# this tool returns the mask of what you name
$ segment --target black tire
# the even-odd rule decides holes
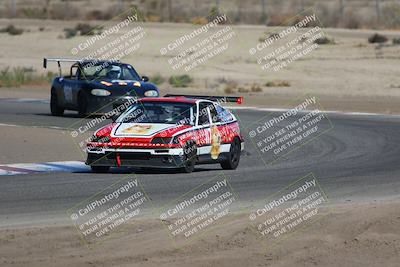
[[[92,171],[96,173],[107,173],[109,171],[110,167],[108,166],[91,166]]]
[[[58,103],[58,98],[56,92],[51,91],[50,107],[51,113],[54,116],[62,116],[64,113],[64,108],[60,107]]]
[[[186,173],[190,173],[194,171],[196,162],[197,160],[197,148],[195,143],[193,142],[189,142],[185,145],[184,149],[183,158],[183,166],[181,169],[182,172]]]
[[[84,93],[79,93],[78,98],[78,113],[80,117],[85,117],[87,115],[88,105],[87,99]]]
[[[236,137],[231,144],[230,151],[228,157],[228,159],[220,163],[221,167],[226,170],[232,170],[236,169],[238,165],[240,160],[241,148],[241,144],[239,138]]]

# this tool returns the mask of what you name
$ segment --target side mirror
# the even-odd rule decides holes
[[[149,77],[147,76],[142,76],[142,81],[144,82],[148,82],[149,81]]]

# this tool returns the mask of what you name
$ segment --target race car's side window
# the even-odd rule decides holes
[[[70,72],[70,78],[73,79],[78,79],[78,74],[77,76],[78,72],[78,67],[79,66],[75,65],[71,67]]]
[[[196,113],[195,106],[192,106],[190,109],[190,119],[189,124],[191,125],[195,125],[196,119]]]
[[[216,109],[218,116],[218,120],[221,122],[229,122],[233,120],[233,117],[231,113],[222,107],[218,105],[216,105]]]
[[[214,105],[210,105],[209,107],[212,123],[216,123],[221,122],[221,121],[218,116],[217,109],[216,111],[216,106]]]
[[[123,68],[122,71],[122,77],[120,78],[125,79],[129,80],[128,79],[130,78],[131,74],[129,69],[127,68]]]
[[[208,112],[209,103],[204,102],[200,102],[199,105],[199,119],[198,124],[201,125],[205,125],[209,124],[209,110]]]

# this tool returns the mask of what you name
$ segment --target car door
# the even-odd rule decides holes
[[[231,143],[234,137],[241,134],[240,133],[240,132],[238,124],[235,118],[229,111],[217,104],[215,104],[216,116],[215,123],[221,136],[221,142],[222,144],[226,144]]]
[[[210,154],[211,150],[211,125],[210,110],[210,106],[212,106],[212,102],[201,101],[198,105],[198,119],[196,129],[195,138],[198,149],[198,155],[206,155]]]
[[[63,77],[62,86],[62,90],[64,105],[66,107],[73,108],[77,108],[77,96],[82,86],[82,82],[79,78],[79,74],[78,67],[77,65],[71,67],[70,75],[68,76]]]
[[[217,108],[219,106],[213,103],[209,108],[210,118],[211,126],[210,124],[211,136],[211,143],[210,154],[212,159],[216,160],[219,156],[222,151],[222,144],[227,141],[226,140],[226,123],[222,121],[221,116],[220,118]]]

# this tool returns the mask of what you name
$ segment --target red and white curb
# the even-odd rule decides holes
[[[23,103],[35,103],[48,104],[51,102],[47,99],[43,99],[27,98],[1,98],[0,101],[8,102]]]
[[[59,162],[55,162],[35,163],[24,163],[12,164],[0,165],[0,176],[11,175],[34,174],[38,173],[59,172],[86,172],[90,171],[90,167],[83,162],[79,161],[63,161]]]

